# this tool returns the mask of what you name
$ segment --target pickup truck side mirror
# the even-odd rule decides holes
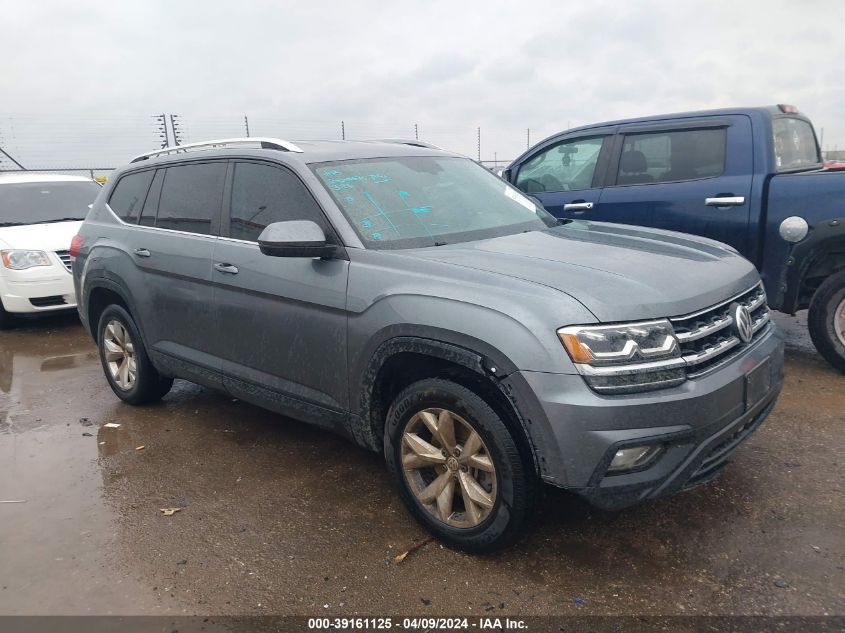
[[[276,257],[329,258],[333,256],[336,250],[335,246],[327,243],[326,236],[322,228],[314,222],[309,220],[293,220],[273,223],[267,226],[258,237],[259,250],[266,255]]]
[[[511,182],[511,170],[509,169],[504,169],[499,172],[500,177],[504,180],[508,182]]]

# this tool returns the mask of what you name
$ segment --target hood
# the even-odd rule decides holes
[[[548,231],[537,231],[472,242],[405,251],[409,256],[500,274],[556,289],[575,298],[594,314],[599,321],[606,322],[679,316],[706,308],[742,292],[760,281],[754,266],[729,246],[704,238],[672,232],[625,225],[587,222],[574,222]]]
[[[78,233],[83,221],[68,221],[64,222],[5,227],[0,227],[0,247],[10,249],[25,249],[51,251],[68,250],[72,239]]]

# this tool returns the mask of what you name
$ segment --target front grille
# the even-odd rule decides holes
[[[72,272],[72,263],[70,253],[68,250],[60,250],[55,252],[59,258],[66,269],[70,272]]]
[[[46,297],[31,298],[29,301],[35,307],[49,307],[61,305],[65,305],[66,303],[64,296],[48,296]]]
[[[734,320],[732,306],[737,303],[745,306],[751,314],[753,335],[751,344],[762,335],[769,320],[769,313],[765,291],[761,282],[740,295],[706,310],[689,315],[670,319],[673,325],[681,350],[681,354],[686,365],[688,378],[694,378],[705,374],[728,360],[740,352],[743,346],[734,326]]]

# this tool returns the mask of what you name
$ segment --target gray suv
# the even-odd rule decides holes
[[[467,158],[416,142],[296,142],[250,138],[196,144],[144,154],[116,172],[98,197],[71,248],[79,314],[98,345],[105,375],[117,397],[135,406],[161,399],[179,377],[344,435],[362,447],[381,452],[409,511],[445,544],[470,551],[488,551],[512,542],[524,525],[543,482],[568,489],[600,507],[614,509],[697,486],[716,477],[735,449],[770,413],[782,384],[783,350],[770,318],[756,268],[730,247],[704,238],[638,227],[578,221],[559,222],[534,201]]]

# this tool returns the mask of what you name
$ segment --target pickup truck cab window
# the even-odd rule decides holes
[[[674,182],[715,177],[722,174],[725,167],[726,145],[726,130],[721,128],[671,131],[626,135],[619,161],[616,181],[616,185],[647,184],[661,182]]]
[[[542,151],[521,166],[517,175],[515,185],[526,193],[569,191],[589,189],[592,185],[602,147],[606,137],[600,137],[569,139]]]
[[[817,167],[822,163],[813,129],[809,121],[791,117],[782,117],[772,119],[772,130],[776,169],[782,171],[813,167]]]

